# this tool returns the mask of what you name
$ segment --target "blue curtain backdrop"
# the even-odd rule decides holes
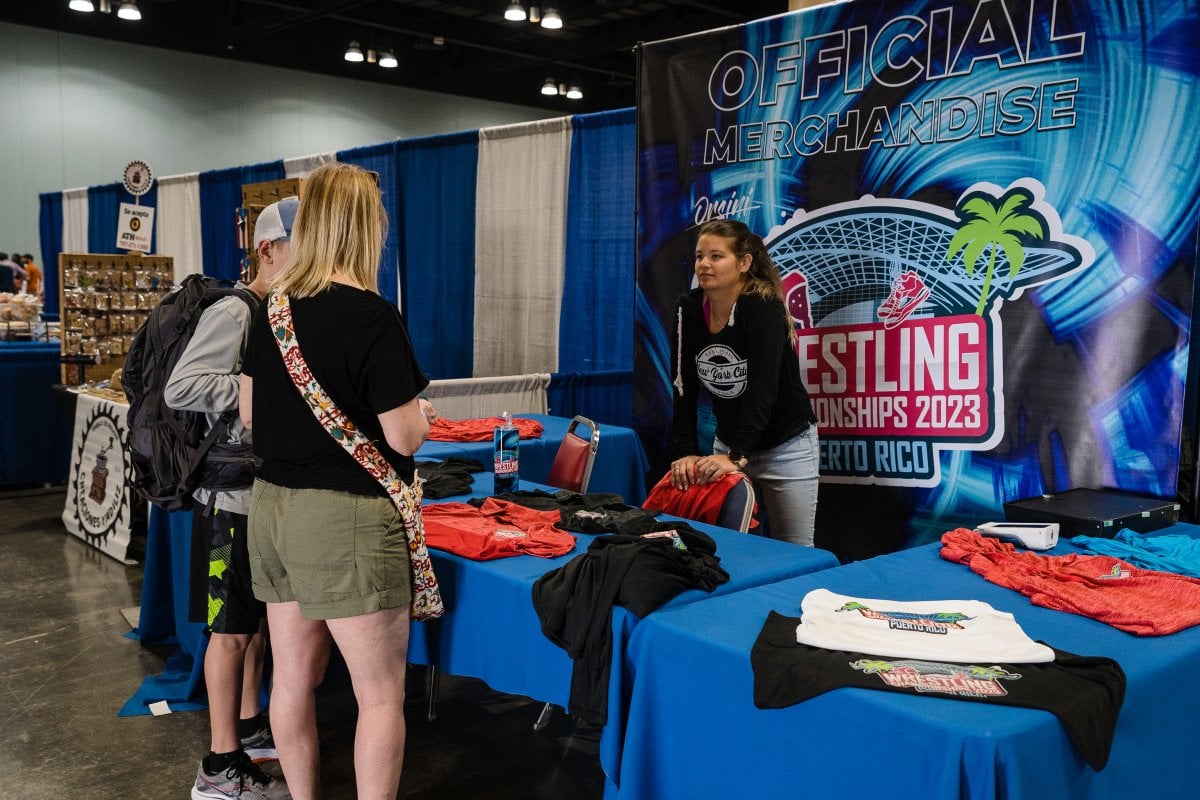
[[[44,281],[44,295],[43,316],[48,319],[57,319],[59,312],[59,282],[58,259],[61,252],[63,229],[62,192],[49,192],[40,194],[39,234],[42,260],[38,263],[42,266]]]
[[[632,370],[583,373],[553,373],[547,391],[548,412],[554,415],[570,417],[582,415],[598,423],[630,427],[632,423]]]
[[[383,195],[383,202],[388,222],[388,230],[379,271],[379,291],[381,296],[398,305],[399,300],[397,270],[397,230],[399,226],[396,157],[396,142],[381,143],[337,152],[336,157],[339,162],[352,164],[377,173]]]
[[[121,203],[137,204],[153,207],[157,207],[157,183],[153,183],[150,190],[138,199],[126,191],[121,182],[88,187],[88,253],[109,253],[126,252],[117,247],[116,242],[119,217],[119,208]],[[151,245],[151,253],[156,252],[156,233],[152,230]]]
[[[575,116],[572,120],[572,134],[565,257],[565,273],[558,362],[560,372],[588,372],[632,369],[633,333],[635,202],[635,109],[620,110]]]
[[[242,253],[237,247],[236,209],[242,205],[242,185],[284,179],[286,175],[282,160],[258,164],[204,172],[199,175],[203,261],[203,274],[227,280],[237,280],[240,275]]]
[[[473,131],[398,142],[398,158],[401,226],[400,259],[405,317],[422,368],[430,378],[459,378],[472,376],[473,364],[474,258],[478,132]]]

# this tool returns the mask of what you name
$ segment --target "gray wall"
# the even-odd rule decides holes
[[[38,227],[39,193],[119,181],[125,165],[133,159],[146,160],[158,177],[242,165],[383,142],[557,116],[546,110],[457,97],[119,43],[0,22],[0,251],[31,252],[41,264]]]

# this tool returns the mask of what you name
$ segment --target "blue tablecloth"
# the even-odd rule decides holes
[[[203,624],[188,621],[190,551],[192,536],[192,511],[169,513],[152,506],[149,517],[139,622],[133,636],[145,644],[178,644],[178,650],[168,658],[162,674],[145,678],[139,689],[119,711],[119,716],[148,714],[150,703],[166,701],[173,712],[206,708],[203,698],[203,658],[207,643]]]
[[[988,583],[965,567],[942,560],[937,543],[652,614],[637,627],[628,645],[627,659],[632,691],[618,787],[609,784],[607,796],[640,800],[698,800],[734,797],[884,797],[920,800],[1173,797],[1197,797],[1200,776],[1193,744],[1200,703],[1195,677],[1200,658],[1200,626],[1170,636],[1138,638],[1087,618],[1037,607],[1019,593]],[[1011,613],[1030,636],[1074,653],[1113,657],[1125,669],[1129,687],[1120,715],[1110,762],[1101,773],[1090,769],[1070,743],[1056,717],[1045,711],[859,689],[840,689],[785,709],[760,710],[753,705],[749,651],[770,609],[796,617],[804,594],[819,587],[843,594],[900,600],[978,599]]]
[[[637,435],[631,428],[600,424],[601,437],[588,491],[593,492],[613,492],[621,495],[632,505],[640,504],[646,497],[645,473],[650,466]],[[522,439],[520,445],[520,476],[523,481],[544,483],[571,420],[567,418],[541,414],[518,413],[513,415],[535,420],[543,425],[543,435],[535,439]],[[482,442],[427,442],[417,451],[416,458],[420,460],[439,460],[454,456],[466,456],[480,461],[490,468],[493,457],[492,441]]]
[[[435,665],[447,673],[481,678],[496,690],[523,695],[566,707],[573,664],[567,654],[544,636],[532,604],[532,587],[538,578],[586,550],[593,537],[579,534],[574,552],[552,560],[526,556],[478,562],[436,550],[430,551],[448,611],[442,619],[413,625],[410,639],[409,662]],[[730,574],[730,581],[710,593],[692,589],[675,597],[663,608],[682,606],[794,576],[835,567],[838,560],[830,553],[697,523],[690,523],[715,539],[722,565]],[[602,735],[601,760],[607,774],[615,775],[620,763],[625,699],[628,689],[625,679],[624,644],[643,621],[619,607],[613,614],[613,650],[609,691],[609,719]],[[476,475],[475,494],[490,494],[491,474]]]
[[[62,483],[66,480],[69,464],[73,421],[60,412],[59,405],[52,396],[51,387],[61,382],[58,341],[46,342],[0,342],[0,486],[35,484]]]

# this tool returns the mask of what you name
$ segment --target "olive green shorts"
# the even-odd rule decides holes
[[[256,479],[253,489],[248,538],[254,596],[267,603],[297,602],[305,619],[329,619],[354,616],[411,604],[412,579],[405,530],[399,513],[388,498],[364,496],[340,491],[317,489],[291,489]]]

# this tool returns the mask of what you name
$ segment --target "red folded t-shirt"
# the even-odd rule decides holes
[[[454,420],[439,418],[430,423],[430,431],[427,440],[450,442],[483,442],[492,440],[495,428],[503,424],[503,417],[487,417],[474,419]],[[514,417],[511,422],[518,428],[520,439],[539,438],[543,432],[543,426],[535,420]]]
[[[1173,633],[1200,623],[1200,579],[1170,573],[1137,568],[1112,556],[1075,554],[1050,556],[1017,550],[1014,545],[960,527],[942,535],[942,559],[964,564],[990,582],[1015,590],[1028,597],[1036,605],[1085,616],[1137,635],[1161,635]]]
[[[488,497],[480,508],[459,502],[429,504],[423,508],[423,514],[427,546],[475,560],[488,560],[524,554],[550,558],[567,554],[575,548],[575,538],[569,533],[554,526],[560,519],[559,511],[539,511],[506,501]]]

